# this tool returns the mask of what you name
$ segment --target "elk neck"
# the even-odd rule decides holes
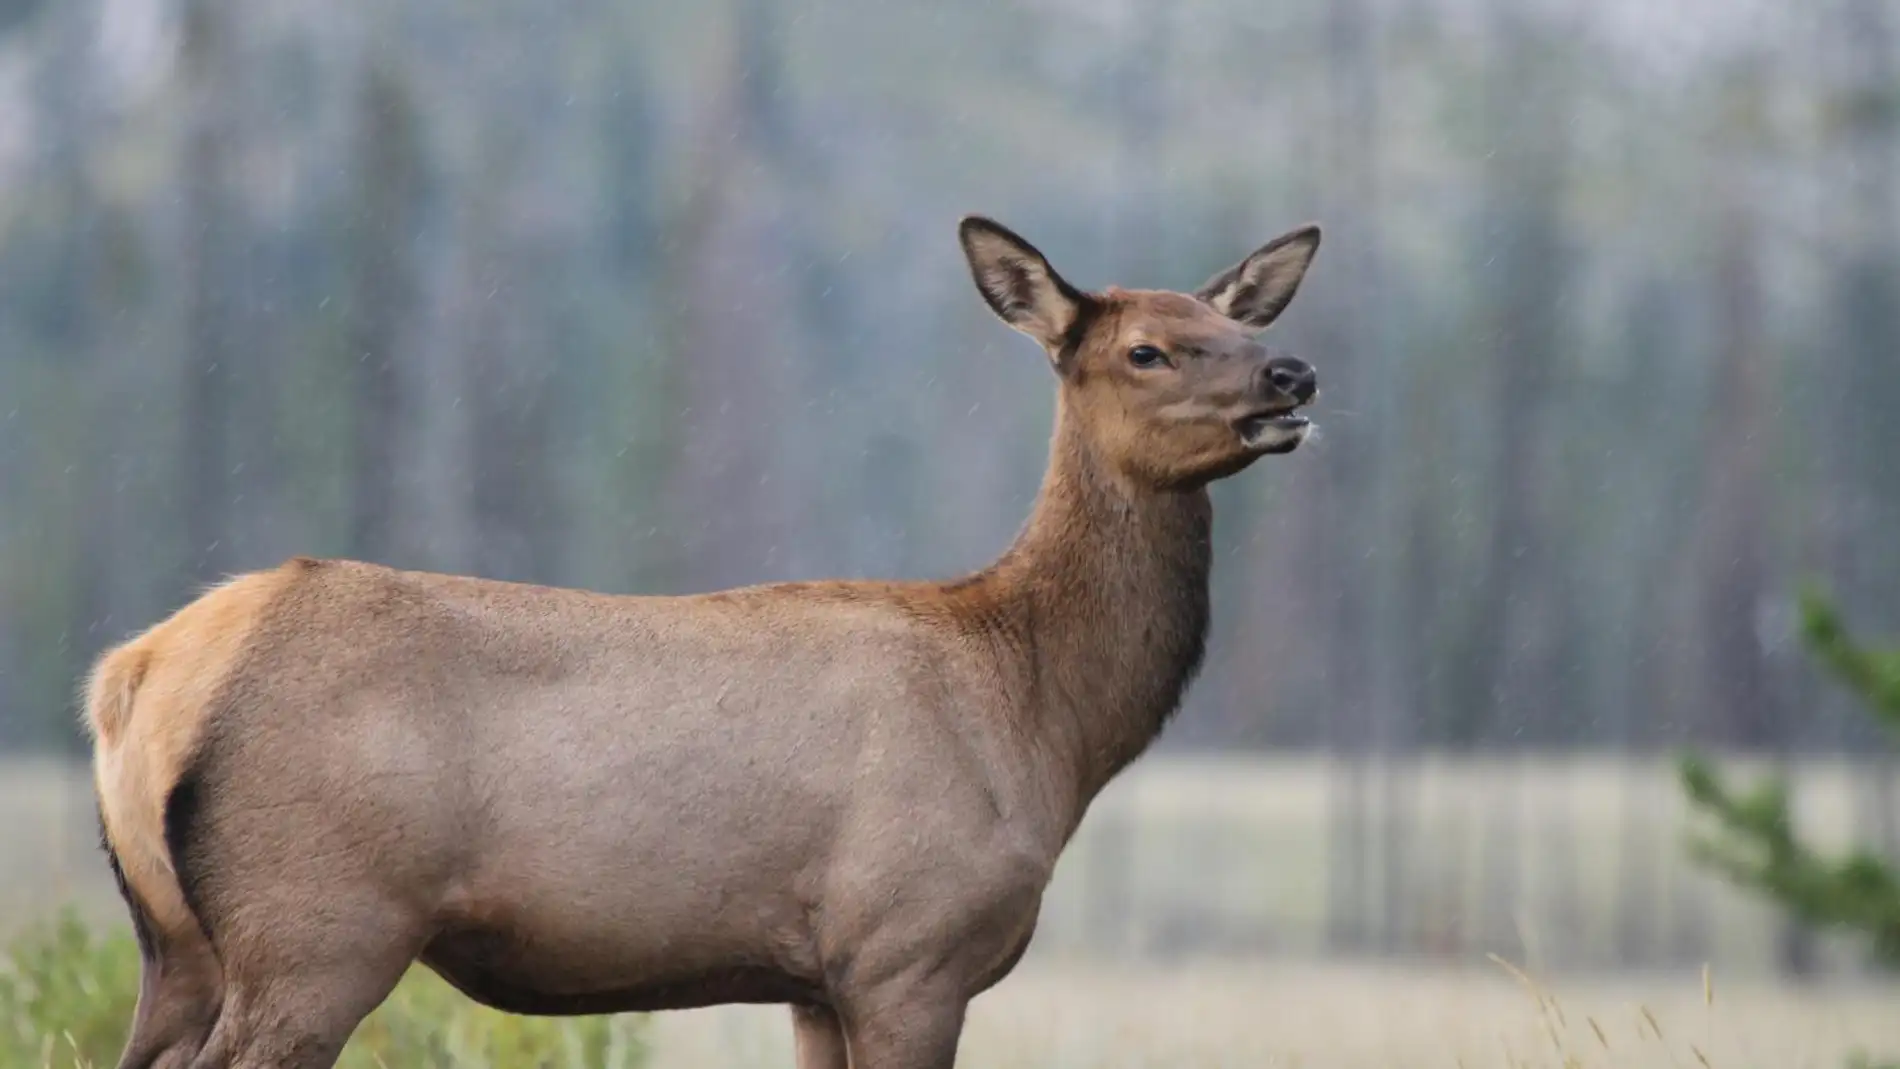
[[[1047,472],[1029,519],[1011,546],[972,582],[983,591],[990,631],[1017,668],[1016,714],[1046,773],[1076,792],[1056,801],[1066,837],[1096,794],[1152,743],[1172,716],[1201,664],[1209,621],[1212,507],[1206,489],[1160,490],[1134,485],[1097,454],[1075,416],[1058,403]]]

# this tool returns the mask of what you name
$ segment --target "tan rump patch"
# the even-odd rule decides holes
[[[152,920],[163,932],[179,931],[195,926],[178,886],[164,838],[164,811],[167,798],[200,743],[211,702],[242,654],[268,604],[310,567],[301,557],[276,569],[237,576],[213,587],[169,617],[100,657],[88,681],[86,719],[94,740],[94,776],[104,829],[128,882],[152,914]]]

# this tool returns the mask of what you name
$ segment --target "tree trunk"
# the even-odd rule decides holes
[[[219,0],[189,0],[182,15],[180,62],[186,87],[187,119],[182,178],[183,214],[179,272],[186,288],[181,364],[183,448],[181,500],[184,508],[185,557],[176,579],[180,601],[192,586],[221,576],[231,560],[231,460],[229,446],[233,386],[231,245],[234,227],[228,155],[235,132],[231,104],[237,89],[230,76],[229,12]]]
[[[360,186],[352,212],[352,294],[347,331],[347,356],[353,369],[356,430],[352,477],[350,553],[361,559],[390,563],[397,523],[398,440],[402,428],[413,420],[403,396],[398,354],[401,332],[416,298],[410,248],[420,193],[421,167],[419,121],[406,87],[384,57],[371,60],[361,90],[357,150]]]

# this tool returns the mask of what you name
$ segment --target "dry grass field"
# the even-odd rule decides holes
[[[1762,975],[1773,969],[1778,932],[1775,911],[1692,865],[1683,848],[1694,823],[1667,756],[1643,760],[1585,754],[1501,759],[1422,756],[1400,762],[1392,779],[1400,804],[1368,816],[1366,841],[1389,840],[1397,849],[1389,869],[1375,848],[1360,873],[1362,898],[1376,900],[1392,880],[1399,945],[1466,963],[1493,952],[1540,967],[1597,969],[1629,964],[1632,949],[1650,966],[1713,967],[1728,976]],[[1319,759],[1251,756],[1155,757],[1135,767],[1100,798],[1059,867],[1038,934],[1038,947],[1065,952],[1169,946],[1315,957],[1326,952],[1331,805],[1341,783],[1336,769]],[[1844,846],[1869,826],[1871,772],[1836,762],[1809,762],[1794,771],[1795,816],[1805,835],[1824,847]],[[1854,965],[1853,948],[1837,942],[1822,946],[1822,959],[1837,969]],[[1727,762],[1738,783],[1749,782],[1761,767]]]
[[[1498,1069],[1843,1069],[1853,1052],[1900,1053],[1899,988],[1858,986],[1797,991],[1760,983],[1730,986],[1715,975],[1707,1004],[1699,976],[1560,983],[1540,998],[1499,968],[1466,971],[1357,968],[1295,963],[1261,966],[1186,964],[1173,969],[1027,965],[974,1004],[959,1065],[985,1069]],[[655,1022],[653,1069],[746,1069],[792,1065],[788,1026],[780,1009],[746,1007],[661,1015]]]
[[[43,919],[64,903],[77,903],[87,918],[123,923],[125,918],[96,845],[97,827],[92,795],[83,771],[70,765],[42,761],[0,760],[0,936],[27,922]]]

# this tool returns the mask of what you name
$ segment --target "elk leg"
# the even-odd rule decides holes
[[[828,1007],[820,1006],[794,1005],[791,1009],[793,1025],[797,1069],[850,1069],[844,1031],[836,1013]]]
[[[288,972],[260,986],[248,987],[230,986],[221,1018],[192,1069],[331,1069],[358,1023],[386,997],[400,975],[360,970],[349,972],[330,969],[312,976]]]
[[[221,947],[226,959],[224,1000],[217,1023],[191,1069],[331,1069],[358,1024],[389,995],[414,958],[415,939],[391,912],[382,912],[365,902],[363,909],[332,914],[347,924],[316,923],[307,915],[266,931],[253,930]]]
[[[186,1069],[208,1037],[218,1015],[221,998],[216,962],[206,945],[199,943],[178,949],[168,946],[147,957],[141,965],[141,985],[130,1035],[118,1063],[121,1069]]]
[[[850,1053],[851,1069],[953,1069],[968,1001],[958,992],[919,986],[906,986],[881,990],[875,998],[854,1001],[846,1012],[844,1030]]]

